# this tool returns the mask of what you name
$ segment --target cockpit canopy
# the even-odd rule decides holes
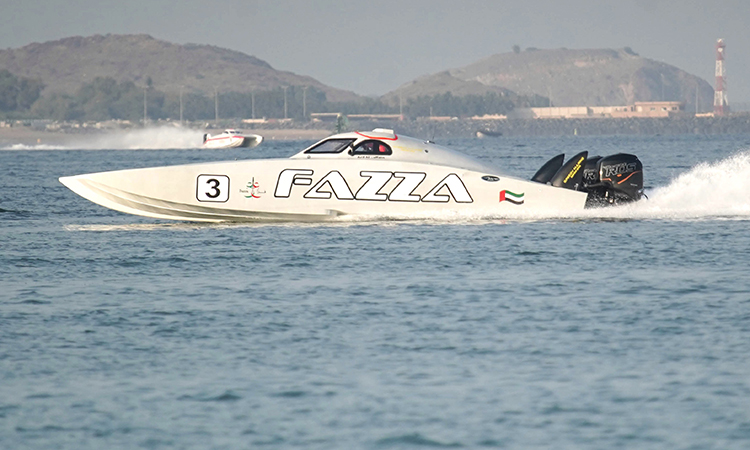
[[[489,165],[457,152],[428,141],[397,135],[393,130],[377,128],[370,132],[351,132],[338,134],[325,138],[292,157],[296,159],[365,159],[374,161],[383,160],[413,162],[451,166],[473,170],[486,171],[490,169]],[[493,173],[498,171],[493,167]]]

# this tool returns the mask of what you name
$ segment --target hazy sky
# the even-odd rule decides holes
[[[145,33],[170,42],[209,44],[240,51],[263,59],[275,68],[311,76],[324,83],[363,94],[383,94],[419,76],[462,66],[497,53],[509,52],[512,46],[546,48],[619,48],[628,46],[642,56],[672,64],[714,84],[715,40],[720,37],[726,40],[728,92],[730,102],[750,102],[750,0],[624,0],[616,1],[564,0],[388,0],[384,1],[300,0],[188,0],[178,1],[140,0],[0,0],[0,48],[10,48],[76,35]]]

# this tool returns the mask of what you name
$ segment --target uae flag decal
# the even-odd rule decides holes
[[[519,194],[506,190],[502,190],[499,194],[499,202],[507,201],[516,205],[520,205],[524,203],[524,193]]]

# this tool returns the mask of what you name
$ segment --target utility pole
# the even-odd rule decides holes
[[[148,86],[144,88],[144,117],[143,121],[144,127],[146,126],[148,118],[147,117],[147,98]]]
[[[179,110],[180,116],[180,123],[182,126],[183,122],[183,86],[180,86],[180,98],[179,96],[180,102],[180,112]]]
[[[699,100],[698,93],[698,85],[696,85],[695,98],[695,114],[697,115],[699,111],[699,107],[698,104]]]
[[[288,115],[287,112],[287,86],[285,86],[283,87],[284,95],[284,119],[286,119]]]
[[[217,124],[219,119],[218,104],[218,87],[215,87],[215,121]]]
[[[304,86],[303,89],[303,120],[306,120],[306,91],[308,88],[308,86]]]
[[[254,90],[252,91],[251,92],[251,103],[252,119],[255,119],[255,94]]]

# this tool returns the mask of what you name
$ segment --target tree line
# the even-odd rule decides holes
[[[7,118],[28,118],[67,121],[84,121],[127,120],[132,121],[164,119],[196,121],[208,121],[218,118],[289,118],[306,121],[312,112],[339,112],[345,114],[403,114],[408,117],[441,116],[462,117],[489,114],[506,114],[517,107],[548,106],[548,100],[543,97],[490,92],[483,95],[454,96],[450,92],[408,99],[402,104],[367,98],[354,102],[327,102],[326,93],[313,87],[292,86],[250,93],[217,92],[213,95],[192,92],[180,93],[159,91],[148,78],[145,87],[138,87],[132,82],[119,82],[109,77],[99,77],[83,85],[73,94],[51,93],[44,96],[39,95],[44,87],[41,81],[15,76],[7,71],[0,71],[0,116]]]
[[[21,77],[17,77],[7,70],[0,70],[0,112],[4,113],[29,110],[39,97],[45,85],[39,80]]]

